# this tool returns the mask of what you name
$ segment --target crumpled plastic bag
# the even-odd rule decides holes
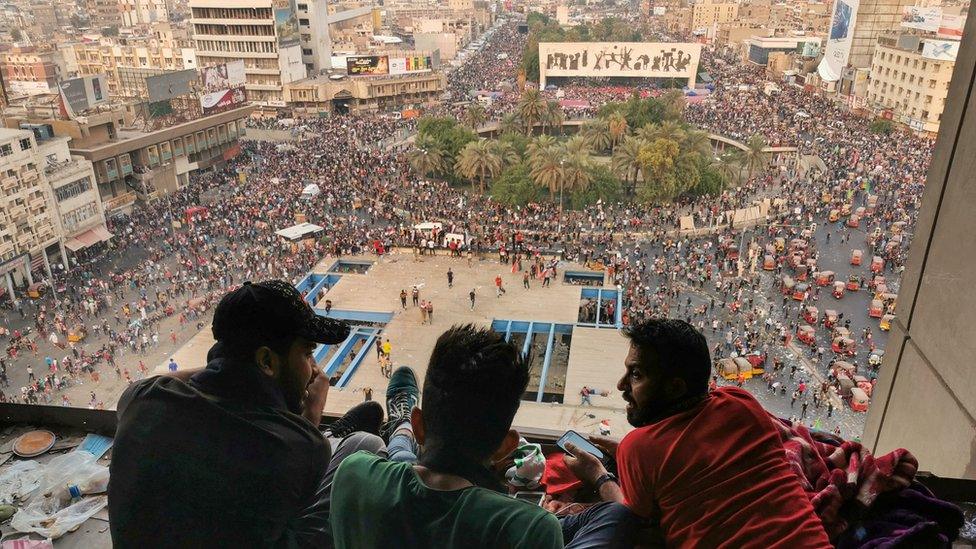
[[[514,465],[506,471],[506,480],[512,487],[532,489],[538,487],[545,471],[546,462],[540,444],[529,444],[524,437],[520,437],[519,444],[512,454]]]
[[[35,461],[19,461],[4,470],[0,475],[0,504],[16,504],[24,500],[29,496],[40,486],[43,469],[41,465]]]
[[[78,527],[89,518],[107,506],[107,495],[86,496],[62,508],[56,502],[54,495],[58,490],[70,484],[79,484],[92,477],[106,474],[107,467],[97,464],[94,456],[88,452],[80,451],[57,456],[42,466],[39,487],[30,498],[25,506],[15,514],[10,523],[11,527],[20,532],[33,532],[51,539],[56,539]]]

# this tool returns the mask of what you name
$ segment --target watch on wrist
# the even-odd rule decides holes
[[[606,472],[598,478],[595,482],[595,489],[598,493],[603,485],[607,482],[613,482],[619,485],[619,482],[617,476],[610,472]]]

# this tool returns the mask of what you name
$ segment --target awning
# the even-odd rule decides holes
[[[65,241],[65,246],[74,253],[79,250],[90,246],[99,242],[106,241],[114,237],[104,226],[99,225]]]
[[[276,231],[276,234],[290,240],[296,240],[308,234],[316,233],[324,230],[324,227],[309,223],[301,223],[290,227]]]

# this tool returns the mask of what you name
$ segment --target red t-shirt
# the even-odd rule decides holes
[[[748,392],[737,388],[727,387],[716,390],[701,404],[692,409],[630,432],[620,443],[617,458],[621,487],[629,508],[639,516],[659,520],[668,547],[771,547],[776,546],[814,548],[831,546],[821,523],[794,473],[790,470],[779,434],[766,411]]]

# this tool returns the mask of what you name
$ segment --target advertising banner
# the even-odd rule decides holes
[[[797,45],[797,53],[804,57],[811,58],[820,56],[821,45],[819,41],[808,41],[806,42],[799,42]]]
[[[209,114],[237,106],[246,102],[246,95],[244,87],[246,81],[244,60],[237,60],[232,62],[201,68],[201,80],[203,84],[203,92],[200,97],[200,103],[204,114]]]
[[[273,8],[277,40],[279,48],[286,47],[300,43],[300,31],[294,3],[290,0],[273,0]]]
[[[937,36],[944,38],[950,38],[961,39],[966,19],[964,16],[956,15],[943,14],[939,27],[937,31]]]
[[[949,61],[954,62],[958,54],[960,42],[956,41],[930,40],[925,40],[923,46],[922,57],[928,59],[940,61]]]
[[[567,43],[539,43],[540,73],[540,84],[544,86],[547,77],[569,77],[582,76],[605,77],[633,77],[688,78],[692,86],[696,77],[702,46],[697,43],[596,42],[590,43],[571,42]]]
[[[431,56],[412,56],[408,57],[389,57],[389,73],[394,75],[401,74],[424,72],[429,72],[432,68],[433,62]]]
[[[60,82],[60,88],[62,97],[67,106],[75,113],[87,110],[91,106],[85,84],[85,77],[80,77]]]
[[[837,82],[841,77],[843,70],[847,65],[850,54],[853,33],[856,20],[856,16],[859,5],[859,0],[835,0],[830,29],[823,59],[818,67],[818,72],[823,82]]]
[[[347,74],[351,76],[358,75],[384,75],[390,73],[390,64],[388,56],[348,56],[346,60]]]
[[[905,6],[903,10],[901,23],[901,27],[917,29],[929,32],[935,32],[939,29],[942,17],[942,11],[941,7],[931,7]]]
[[[147,77],[146,82],[149,100],[151,102],[158,102],[167,100],[192,93],[198,85],[198,75],[196,70],[192,69],[173,72]]]

